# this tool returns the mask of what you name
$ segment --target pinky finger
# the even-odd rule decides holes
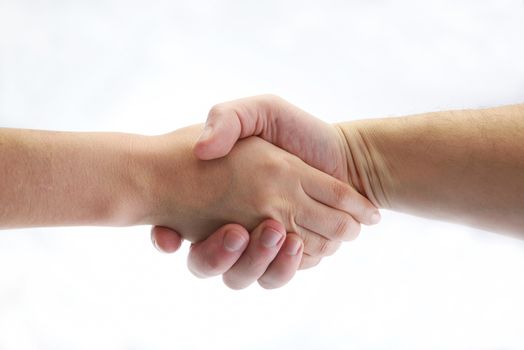
[[[290,233],[291,234],[287,234],[285,242],[277,255],[263,275],[257,280],[260,286],[266,289],[273,289],[281,287],[289,282],[295,274],[301,261],[304,247],[302,240],[298,235]]]

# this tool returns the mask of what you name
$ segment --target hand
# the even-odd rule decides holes
[[[241,289],[246,287],[257,280],[262,287],[268,289],[277,288],[286,284],[294,275],[299,265],[306,267],[315,266],[321,259],[307,256],[302,260],[303,244],[299,236],[290,233],[286,237],[284,242],[274,247],[267,247],[267,238],[264,238],[268,227],[285,235],[284,227],[274,220],[268,219],[263,222],[250,234],[241,226],[237,224],[229,224],[222,227],[204,241],[191,245],[188,257],[188,268],[196,277],[205,278],[223,274],[223,282],[232,289]],[[162,242],[163,248],[157,248],[161,251],[171,253],[180,248],[181,238],[171,230],[161,227],[155,227],[152,231],[153,242],[157,247],[156,240]]]
[[[367,221],[376,210],[372,205],[349,186],[318,170],[307,165],[294,156],[258,138],[251,138],[241,141],[230,153],[228,157],[218,160],[202,162],[193,156],[191,149],[199,132],[199,128],[191,127],[167,135],[156,137],[150,148],[150,155],[153,183],[152,200],[153,209],[148,220],[186,233],[185,238],[195,242],[207,237],[210,232],[229,222],[236,222],[249,229],[253,228],[265,218],[272,218],[283,223],[288,231],[298,233],[304,240],[304,252],[312,256],[323,256],[331,254],[338,246],[340,241],[353,239],[359,232],[359,221]],[[272,241],[274,247],[283,237],[276,235]],[[354,219],[348,212],[356,213]],[[354,208],[363,209],[358,212]]]
[[[216,105],[210,110],[206,124],[200,138],[194,148],[195,155],[200,159],[207,160],[219,158],[228,154],[239,139],[251,136],[257,136],[295,155],[308,164],[346,183],[351,183],[347,163],[347,148],[345,138],[337,126],[326,123],[318,119],[281,98],[273,95],[262,95],[228,102]]]
[[[323,122],[278,97],[270,95],[263,95],[229,102],[217,105],[211,109],[207,123],[208,127],[195,147],[195,154],[202,159],[218,158],[228,153],[239,138],[252,135],[256,135],[285,149],[296,154],[308,163],[342,180],[359,185],[357,176],[353,175],[353,182],[346,165],[348,149],[344,138],[338,128]],[[188,258],[188,265],[191,266],[193,261],[212,261],[207,265],[220,266],[215,271],[227,271],[230,259],[223,258],[227,253],[216,245],[211,244],[214,235],[199,245],[203,246],[210,245],[205,254],[192,250]],[[152,231],[152,236],[159,250],[167,252],[175,251],[171,247],[180,245],[181,239],[177,232],[169,229],[154,227]],[[285,276],[293,276],[289,273],[272,279],[281,283],[272,285],[277,287],[286,283]],[[315,265],[320,261],[319,257],[314,263],[302,263],[299,268],[307,268]],[[376,223],[381,219],[377,211],[369,223]],[[277,260],[272,262],[266,260],[265,266],[278,264]],[[294,266],[281,266],[280,271],[286,271]],[[232,260],[241,253],[229,253]],[[246,267],[245,276],[252,276]],[[249,245],[256,245],[253,237]],[[215,235],[221,237],[220,229]],[[262,264],[263,258],[255,260]]]

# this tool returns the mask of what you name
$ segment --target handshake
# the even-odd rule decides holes
[[[278,97],[266,95],[223,103],[212,108],[203,132],[201,126],[189,127],[155,138],[142,160],[150,162],[151,178],[157,179],[150,203],[156,203],[152,221],[158,225],[152,229],[152,239],[158,250],[171,253],[178,249],[183,238],[193,242],[187,264],[194,274],[201,277],[223,274],[224,282],[232,288],[238,289],[246,287],[256,280],[265,288],[279,288],[292,278],[296,270],[314,266],[325,256],[333,254],[342,242],[355,239],[360,230],[360,224],[376,224],[380,219],[377,204],[365,197],[370,190],[367,184],[365,169],[355,167],[344,127],[324,123]]]
[[[288,282],[297,270],[315,266],[323,257],[334,253],[341,242],[355,239],[362,224],[376,224],[380,220],[379,207],[436,219],[445,220],[524,237],[524,104],[477,110],[447,111],[395,118],[364,120],[328,125],[276,96],[260,96],[220,104],[212,108],[205,127],[193,126],[160,136],[146,136],[112,133],[77,133],[8,129],[0,130],[0,228],[89,225],[118,226],[153,224],[152,239],[158,249],[165,252],[176,252],[184,238],[192,242],[187,265],[196,276],[204,277],[223,274],[224,281],[230,288],[241,289],[256,281],[265,288],[277,288]]]

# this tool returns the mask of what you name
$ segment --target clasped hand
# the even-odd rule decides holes
[[[198,276],[203,277],[224,273],[224,282],[234,289],[244,288],[256,279],[263,287],[274,288],[283,285],[291,278],[298,267],[305,268],[316,265],[322,257],[333,254],[341,242],[354,239],[360,231],[360,223],[371,224],[378,222],[378,211],[371,203],[351,186],[343,135],[334,126],[324,123],[275,96],[262,96],[218,105],[212,109],[202,136],[198,139],[202,131],[201,126],[185,128],[166,135],[155,137],[143,159],[151,159],[152,178],[156,179],[151,201],[154,205],[150,220],[158,225],[152,232],[153,239],[158,248],[169,253],[180,246],[179,235],[193,243],[188,266]],[[277,109],[282,115],[274,114]],[[247,137],[254,134],[261,137]],[[246,138],[233,145],[240,138]]]

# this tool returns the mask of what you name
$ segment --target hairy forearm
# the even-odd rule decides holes
[[[106,133],[76,133],[7,129],[0,129],[0,228],[34,227],[40,226],[101,225],[117,226],[134,224],[141,221],[142,203],[146,194],[145,173],[140,171],[137,147],[140,143],[140,137],[133,135]]]
[[[489,109],[440,112],[396,118],[366,120],[344,123],[339,125],[347,141],[348,171],[355,186],[379,207],[427,217],[463,223],[488,230],[524,235],[524,104]]]

